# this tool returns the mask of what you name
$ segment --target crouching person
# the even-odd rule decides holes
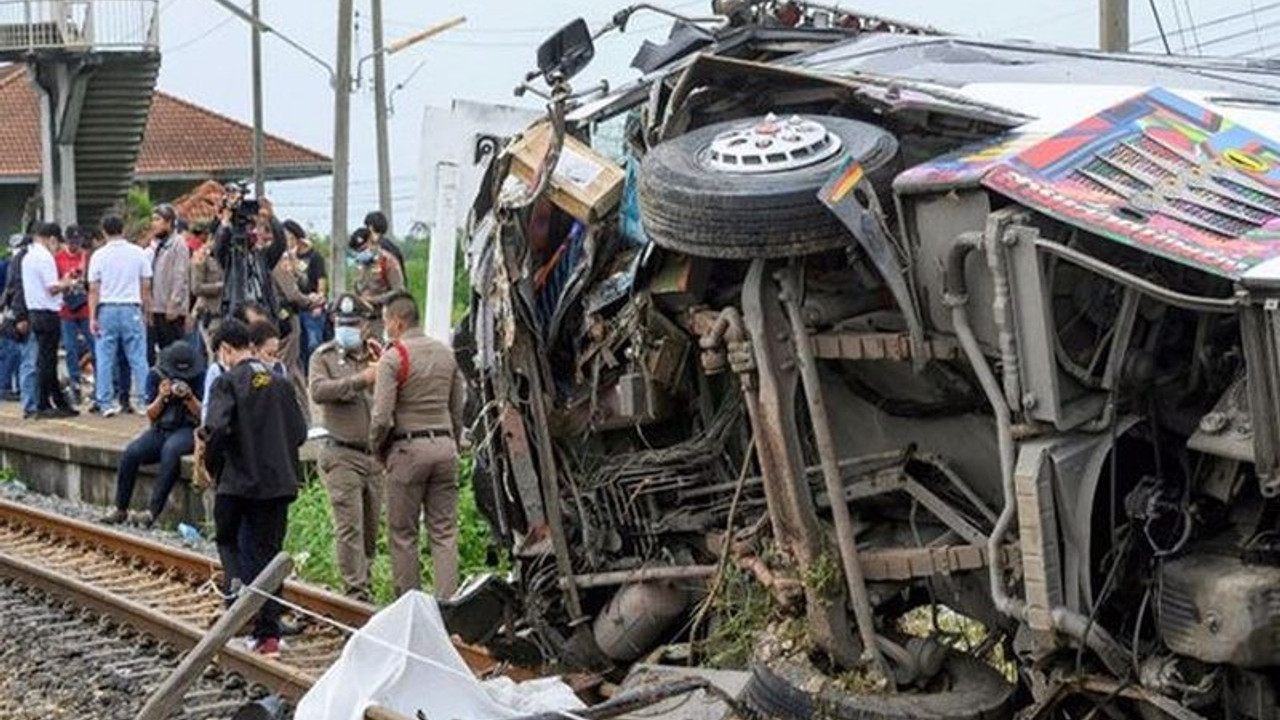
[[[147,415],[151,423],[150,427],[130,443],[123,452],[118,470],[116,492],[116,509],[103,520],[111,525],[126,521],[138,473],[142,465],[159,463],[155,486],[141,523],[149,528],[154,524],[164,509],[170,494],[180,475],[182,458],[194,451],[194,429],[199,425],[202,410],[204,363],[196,349],[184,341],[175,341],[161,353],[156,366],[148,373],[145,393]]]
[[[249,329],[235,320],[228,320],[220,327],[220,352],[227,370],[212,383],[205,424],[200,432],[205,446],[205,463],[217,486],[214,506],[215,538],[228,584],[235,578],[247,587],[282,548],[286,532],[288,507],[297,494],[299,474],[298,448],[306,441],[307,427],[288,381],[273,375],[267,366],[254,358]],[[252,649],[261,655],[276,655],[279,651],[281,606],[269,600],[257,614],[252,634]]]

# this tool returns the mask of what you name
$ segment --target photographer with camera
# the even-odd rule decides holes
[[[258,199],[246,198],[242,187],[235,184],[227,184],[214,236],[213,256],[222,268],[224,276],[220,315],[225,318],[236,308],[248,302],[261,304],[274,318],[278,310],[272,272],[286,251],[287,244],[283,228],[272,212],[269,205]]]
[[[176,340],[159,353],[157,365],[148,375],[146,385],[147,415],[152,425],[129,444],[122,455],[117,477],[116,509],[102,520],[111,525],[126,521],[139,469],[143,465],[159,462],[156,481],[147,510],[139,522],[148,527],[152,526],[163,511],[169,496],[180,475],[182,457],[194,453],[194,430],[201,422],[205,369],[203,360],[193,346],[185,340]]]

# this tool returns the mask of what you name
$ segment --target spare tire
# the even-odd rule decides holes
[[[923,690],[908,689],[897,693],[859,693],[840,690],[824,675],[806,660],[794,658],[756,663],[740,698],[749,709],[760,717],[799,720],[818,717],[841,720],[1005,720],[1012,716],[1015,687],[994,669],[967,655],[950,650],[940,672],[931,686]]]
[[[811,254],[843,247],[852,241],[845,227],[821,202],[816,193],[849,156],[861,164],[865,174],[879,193],[887,190],[897,170],[898,143],[892,134],[874,125],[835,116],[796,116],[783,120],[770,117],[731,121],[705,126],[658,145],[646,155],[641,166],[638,186],[641,218],[646,234],[660,247],[699,257],[746,260]]]

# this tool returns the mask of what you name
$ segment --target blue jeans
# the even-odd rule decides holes
[[[34,333],[29,330],[21,345],[21,358],[19,374],[19,383],[21,402],[25,414],[34,414],[37,410],[37,363],[38,345]]]
[[[0,337],[0,393],[16,393],[18,389],[19,368],[22,356],[20,343],[11,337]]]
[[[123,343],[117,347],[116,360],[116,370],[112,379],[114,391],[118,402],[121,407],[130,406],[131,381],[128,358]]]
[[[309,359],[311,355],[325,340],[326,316],[323,311],[318,314],[314,314],[309,310],[304,312],[299,316],[302,333],[301,344],[301,356],[302,366],[305,374],[309,369]]]
[[[143,465],[158,462],[157,480],[147,507],[154,517],[159,517],[180,474],[182,457],[193,453],[194,447],[193,428],[186,427],[165,431],[152,426],[135,438],[125,449],[121,457],[117,480],[116,508],[126,511],[130,504],[139,469]]]
[[[147,367],[146,330],[140,305],[101,305],[98,310],[99,334],[96,341],[95,354],[98,363],[97,376],[102,379],[95,386],[95,402],[102,408],[108,408],[112,404],[118,352],[123,349],[127,363],[136,407],[141,408],[143,404],[138,396],[146,386]]]
[[[80,359],[86,353],[92,354],[92,336],[88,318],[61,319],[61,341],[65,356],[67,372],[73,392],[78,394],[81,382]]]

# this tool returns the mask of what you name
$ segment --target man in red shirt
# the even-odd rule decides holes
[[[71,396],[75,405],[81,404],[81,360],[87,356],[91,362],[93,349],[92,335],[90,326],[86,274],[89,254],[85,247],[89,239],[84,229],[72,224],[64,231],[65,243],[55,255],[59,281],[69,277],[77,282],[62,295],[62,305],[59,311],[62,346],[64,350]]]

